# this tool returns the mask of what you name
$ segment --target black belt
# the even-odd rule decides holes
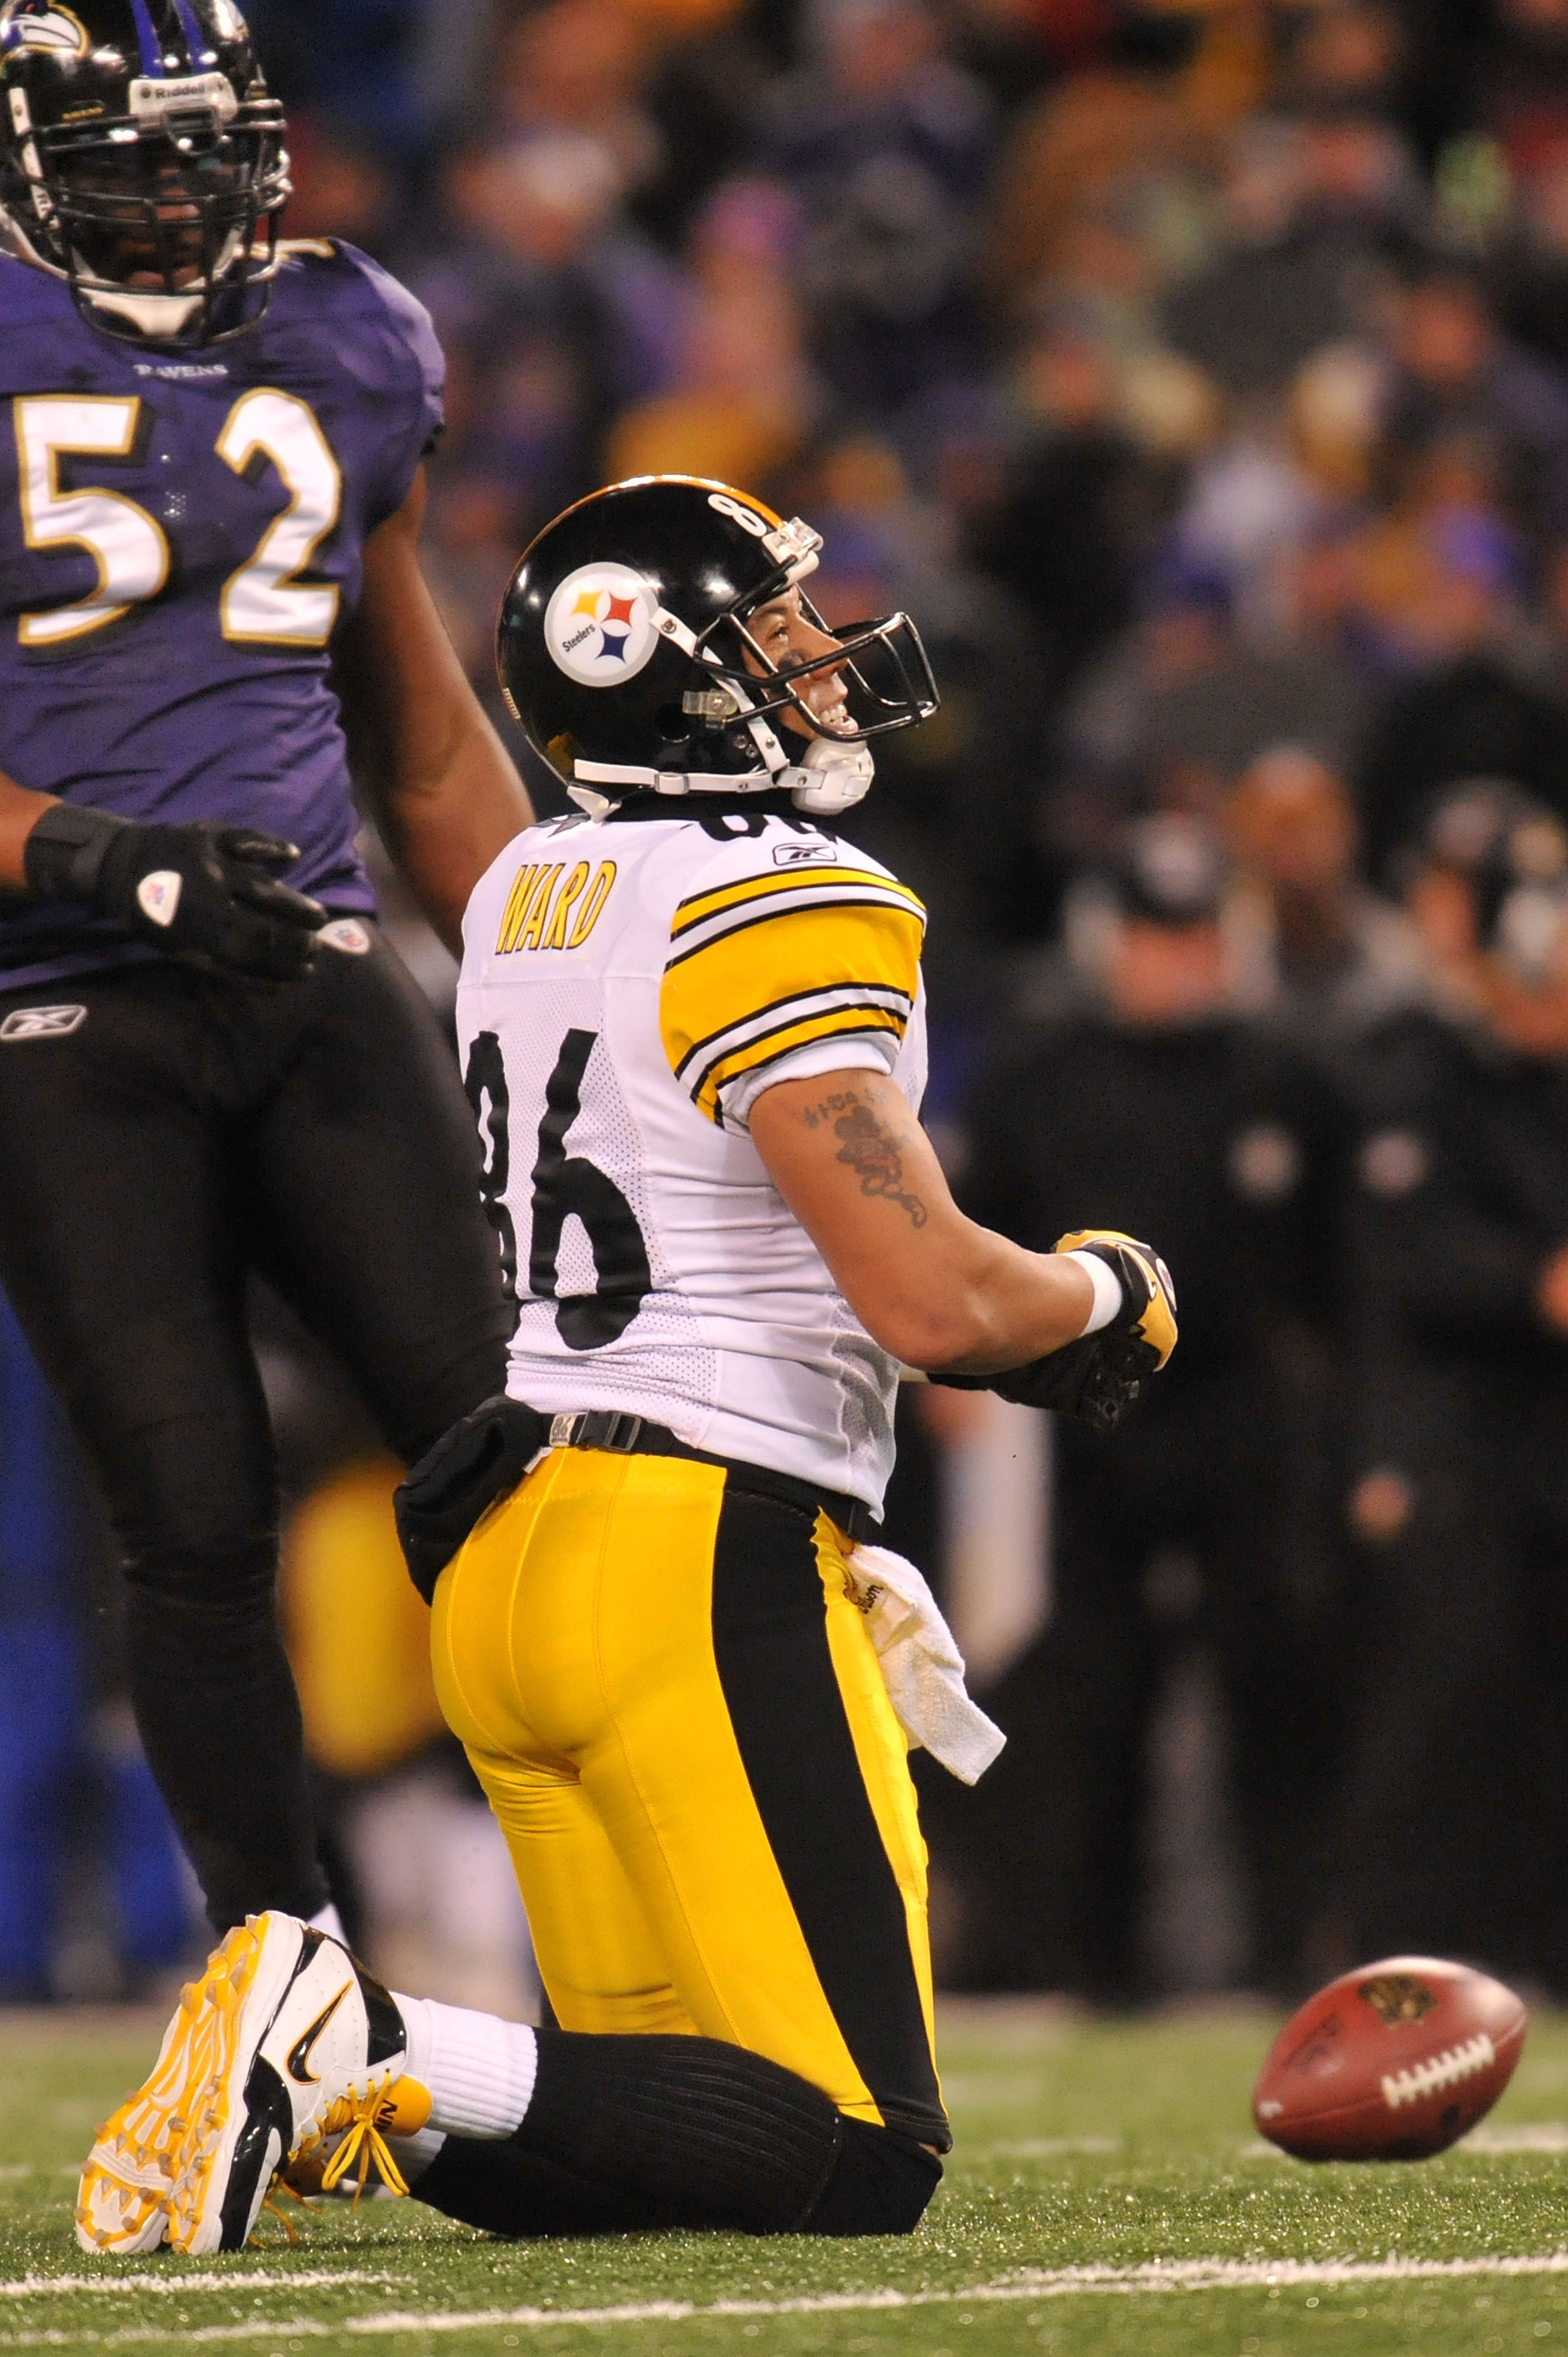
[[[811,1512],[820,1508],[855,1545],[875,1539],[882,1526],[866,1502],[750,1462],[717,1457],[683,1442],[670,1429],[649,1419],[624,1412],[598,1410],[555,1414],[550,1421],[548,1439],[551,1447],[602,1450],[619,1454],[674,1457],[719,1467],[730,1475],[734,1488],[776,1497]]]
[[[722,1468],[736,1490],[778,1499],[814,1517],[822,1510],[856,1545],[876,1534],[881,1525],[865,1502],[748,1462],[722,1458],[684,1444],[668,1428],[635,1415],[606,1410],[545,1415],[501,1394],[458,1421],[414,1467],[393,1496],[398,1532],[414,1584],[428,1603],[440,1573],[491,1504],[517,1486],[531,1462],[547,1447],[600,1449],[614,1453],[678,1457]]]

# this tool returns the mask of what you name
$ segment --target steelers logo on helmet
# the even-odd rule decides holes
[[[584,565],[568,574],[553,591],[545,612],[543,632],[546,647],[555,665],[575,682],[593,687],[616,687],[646,667],[660,642],[654,591],[641,576],[623,565],[604,562]]]

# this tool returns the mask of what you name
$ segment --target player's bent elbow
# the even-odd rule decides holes
[[[958,1306],[876,1304],[868,1316],[866,1308],[854,1305],[874,1340],[905,1365],[928,1372],[966,1371],[972,1361],[986,1368],[1005,1356],[1005,1346],[997,1336],[994,1322]]]
[[[870,1266],[838,1270],[841,1289],[874,1341],[905,1365],[927,1371],[961,1365],[972,1358],[986,1359],[1004,1351],[1009,1335],[1000,1331],[992,1289],[961,1266],[936,1265],[911,1270],[890,1266],[885,1259]]]

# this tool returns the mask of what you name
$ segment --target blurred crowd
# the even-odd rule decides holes
[[[497,587],[538,526],[587,488],[640,470],[687,470],[744,481],[828,534],[819,600],[833,620],[907,606],[931,640],[947,699],[940,723],[886,751],[878,824],[912,883],[943,879],[932,951],[934,1002],[994,1009],[1019,952],[1058,937],[1069,882],[1139,810],[1218,814],[1237,778],[1272,747],[1298,746],[1347,781],[1374,881],[1433,788],[1454,775],[1498,775],[1556,800],[1568,754],[1568,6],[1552,0],[261,0],[251,14],[292,110],[295,233],[342,232],[384,259],[430,306],[450,361],[449,426],[434,474],[428,553],[453,633],[487,695]]]
[[[942,1580],[1010,1748],[975,1793],[925,1780],[946,1981],[1129,2003],[1195,1986],[1298,1990],[1385,1948],[1461,1953],[1568,1996],[1568,0],[253,0],[248,11],[292,120],[293,234],[341,233],[388,264],[430,307],[449,360],[448,427],[432,467],[427,565],[464,662],[492,708],[494,609],[519,550],[571,498],[625,474],[674,469],[738,480],[827,535],[813,595],[832,623],[905,607],[926,635],[945,701],[928,727],[886,740],[854,836],[929,899],[933,1131],[967,1206],[1032,1245],[1091,1215],[1159,1242],[1183,1300],[1183,1345],[1136,1430],[1110,1448],[1066,1428],[1025,1465],[988,1404],[908,1388],[891,1535]],[[435,1809],[473,1805],[432,1721],[342,1744],[325,1702],[318,1751],[373,1892],[375,1806],[401,1776]],[[357,1459],[348,1440],[295,1484],[313,1501]],[[436,996],[451,970],[404,916],[403,935]],[[529,763],[539,802],[562,808],[559,783]]]

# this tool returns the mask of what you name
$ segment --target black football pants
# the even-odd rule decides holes
[[[246,1329],[245,1286],[252,1269],[266,1276],[349,1372],[395,1453],[411,1462],[452,1422],[501,1388],[512,1310],[503,1298],[496,1243],[479,1211],[478,1137],[441,1029],[396,955],[379,940],[368,955],[321,950],[312,976],[275,985],[150,963],[0,995],[0,1026],[16,1009],[70,1004],[87,1010],[74,1032],[0,1038],[0,1280],[96,1471],[125,1561],[127,1671],[141,1738],[220,1930],[268,1905],[309,1916],[327,1901],[307,1792],[299,1710],[274,1612],[278,1505],[271,1427]]]

